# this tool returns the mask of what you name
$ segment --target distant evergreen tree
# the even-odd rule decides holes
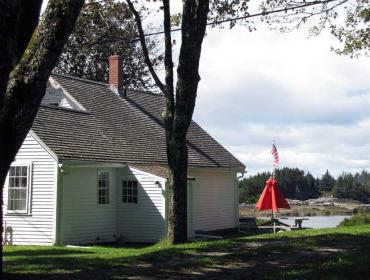
[[[333,196],[340,198],[346,198],[353,199],[367,203],[370,201],[370,174],[366,171],[362,171],[361,173],[357,173],[353,175],[349,173],[344,173],[338,177],[337,181],[333,190]]]
[[[344,198],[353,199],[367,203],[370,203],[370,173],[366,171],[352,175],[351,173],[342,173],[336,181],[327,170],[320,180],[315,178],[309,172],[305,174],[305,172],[297,168],[284,168],[276,171],[276,178],[278,181],[278,186],[287,198],[294,199],[304,200],[312,198],[316,198],[324,194],[330,194],[338,198]],[[266,180],[273,174],[268,172],[264,172],[248,178],[245,178],[239,182],[240,202],[255,203],[258,199],[265,185]]]
[[[321,195],[329,193],[332,191],[335,185],[336,181],[334,177],[330,174],[328,169],[319,181],[319,191]]]
[[[319,196],[318,187],[318,180],[313,177],[310,173],[305,174],[304,171],[297,168],[285,168],[276,171],[276,178],[278,182],[278,186],[283,193],[287,198],[305,200],[311,198],[316,198]],[[263,172],[251,177],[242,179],[239,183],[240,202],[255,203],[258,199],[261,194],[264,187],[266,181],[272,174],[268,172]]]
[[[258,174],[249,178],[245,178],[240,181],[239,184],[239,200],[242,204],[242,202],[251,203],[255,203],[258,199],[265,185],[266,180],[272,175],[272,174],[268,172],[263,172],[265,173]]]
[[[340,198],[350,198],[350,194],[351,190],[354,186],[354,176],[350,173],[344,173],[340,176],[339,176],[337,180],[334,188],[333,191],[334,196]]]

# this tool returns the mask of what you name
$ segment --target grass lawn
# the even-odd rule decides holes
[[[237,235],[228,239],[204,242],[196,242],[173,246],[168,246],[163,243],[148,246],[121,248],[100,247],[80,248],[29,246],[6,246],[4,256],[4,271],[7,279],[162,279],[320,279],[369,279],[370,271],[370,225],[343,227],[331,229],[297,231],[284,233],[247,236]]]

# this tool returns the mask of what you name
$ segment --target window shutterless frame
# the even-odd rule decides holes
[[[138,202],[138,182],[136,181],[129,181],[123,180],[122,183],[122,203],[129,204],[137,204]]]
[[[110,172],[106,170],[98,170],[97,173],[97,205],[100,206],[109,205],[110,201]]]
[[[32,183],[32,171],[33,167],[32,163],[16,162],[17,163],[12,163],[8,173],[7,180],[7,204],[6,215],[31,215],[31,205]]]

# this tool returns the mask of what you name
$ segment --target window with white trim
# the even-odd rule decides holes
[[[136,181],[122,181],[122,203],[138,204],[138,182]]]
[[[29,208],[29,200],[30,176],[30,165],[15,165],[10,167],[9,171],[8,194],[8,204],[7,208],[8,212],[19,213],[27,213]]]
[[[101,205],[109,204],[109,172],[105,171],[98,171],[98,204]]]

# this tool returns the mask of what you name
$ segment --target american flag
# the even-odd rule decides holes
[[[273,166],[277,168],[279,167],[279,155],[276,147],[274,143],[273,143],[271,152],[273,159]]]

